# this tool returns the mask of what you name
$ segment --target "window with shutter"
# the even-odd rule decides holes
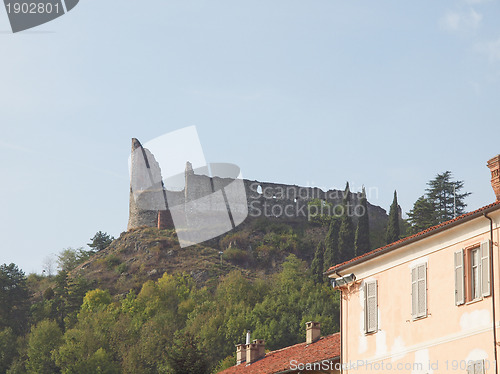
[[[369,281],[365,283],[365,332],[367,333],[376,332],[378,328],[378,315],[377,311],[378,307],[377,296],[377,280],[373,281]]]
[[[411,274],[412,280],[412,318],[414,319],[423,317],[427,316],[427,264],[425,263],[415,266],[412,270]]]
[[[464,251],[462,250],[454,253],[455,277],[455,301],[456,305],[464,304],[465,300],[464,272]]]
[[[475,360],[477,361],[472,361],[468,362],[467,369],[467,374],[483,374],[485,373],[484,366],[484,360]]]
[[[481,285],[480,281],[481,277],[481,268],[480,253],[480,249],[476,248],[469,251],[469,260],[470,268],[469,266],[470,276],[470,295],[469,299],[474,300],[480,298],[481,294]]]
[[[481,281],[482,297],[490,296],[491,285],[490,284],[490,241],[486,241],[481,243],[480,247],[481,257]]]
[[[491,296],[491,272],[490,241],[488,240],[469,248],[454,253],[455,275],[455,302],[457,306],[474,300],[479,300],[483,297]]]

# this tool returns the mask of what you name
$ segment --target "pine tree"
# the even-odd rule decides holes
[[[4,264],[0,265],[0,331],[9,326],[15,334],[21,334],[26,330],[29,320],[30,298],[30,294],[27,283],[27,280],[23,271],[19,269],[17,265],[12,263],[8,265]]]
[[[94,237],[90,239],[93,242],[87,244],[91,249],[91,251],[96,252],[100,251],[106,248],[111,244],[114,239],[114,237],[113,237],[108,234],[104,232],[98,231],[94,236]]]
[[[312,275],[314,282],[318,284],[323,282],[324,278],[323,278],[324,256],[324,252],[323,243],[319,242],[316,250],[314,258],[311,264],[311,269]]]
[[[465,182],[461,181],[452,181],[452,175],[451,171],[446,171],[441,174],[437,174],[435,178],[427,183],[428,187],[426,190],[426,197],[433,205],[436,212],[436,216],[438,223],[441,223],[454,218],[454,217],[465,213],[466,204],[463,200],[472,193],[460,193]]]
[[[349,188],[349,184],[347,181],[346,188],[344,194],[343,208],[343,213],[341,217],[340,222],[338,245],[338,250],[339,256],[338,261],[339,263],[350,260],[355,256],[354,243],[354,228],[350,214],[351,214],[350,193]]]
[[[414,234],[424,230],[437,224],[438,224],[437,214],[431,201],[424,196],[421,196],[414,204],[413,208],[408,214],[408,220],[411,226],[410,229],[410,234]]]
[[[328,232],[325,239],[324,264],[324,271],[326,271],[331,267],[341,262],[339,260],[338,247],[339,232],[340,222],[338,219],[332,219],[329,228]]]
[[[363,208],[358,208],[361,214],[358,218],[358,220],[355,235],[355,255],[358,256],[364,254],[370,250],[369,225],[369,221],[367,204],[366,193],[365,189],[363,186],[362,196],[359,202],[359,206]]]
[[[387,244],[389,244],[399,240],[400,231],[399,226],[399,212],[397,198],[397,193],[398,192],[394,191],[394,198],[390,208],[389,215],[388,224],[386,234],[386,240]]]

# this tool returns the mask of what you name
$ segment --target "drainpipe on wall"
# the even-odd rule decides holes
[[[340,373],[343,373],[343,349],[344,345],[343,340],[343,334],[342,321],[343,323],[342,317],[343,305],[342,307],[343,301],[343,297],[342,288],[339,288],[340,296],[340,322],[339,326],[340,340]],[[337,276],[342,277],[338,272],[336,272]]]
[[[490,259],[491,257],[490,266],[490,274],[492,293],[492,305],[493,327],[494,350],[495,360],[495,373],[498,374],[497,351],[496,323],[495,310],[495,296],[494,277],[493,254],[493,220],[485,212],[483,216],[490,221]]]

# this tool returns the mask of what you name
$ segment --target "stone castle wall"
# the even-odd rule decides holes
[[[169,205],[182,206],[187,202],[196,201],[197,206],[201,211],[205,210],[211,214],[217,214],[218,211],[227,213],[229,206],[209,198],[213,193],[223,189],[227,197],[226,202],[237,200],[230,194],[239,193],[230,187],[234,179],[228,178],[212,177],[196,174],[188,164],[185,174],[185,186],[183,191],[169,191],[164,188],[161,179],[161,171],[152,154],[133,138],[132,147],[131,173],[133,181],[131,185],[128,229],[146,226],[168,228],[174,228],[168,209]],[[319,199],[325,201],[325,213],[333,206],[341,205],[344,197],[344,192],[339,190],[324,191],[315,187],[306,187],[242,179],[246,196],[246,201],[239,204],[230,204],[230,210],[237,218],[238,212],[242,214],[248,211],[248,216],[253,218],[264,217],[272,217],[286,221],[301,221],[309,219],[308,202],[314,199]],[[368,202],[368,212],[370,223],[386,222],[387,215],[385,210]],[[146,192],[134,196],[133,185],[139,185],[153,180],[153,187],[148,188]],[[144,155],[149,161],[149,173],[145,173],[143,168],[137,166],[144,160],[137,160],[134,155]],[[351,192],[350,197],[354,219],[356,219],[355,210],[361,196]],[[200,196],[207,197],[200,200]],[[138,153],[137,149],[143,151]],[[210,215],[205,218],[210,219]]]

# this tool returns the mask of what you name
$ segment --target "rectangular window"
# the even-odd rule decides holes
[[[468,363],[467,368],[467,374],[483,374],[485,373],[484,364],[484,360],[478,360],[476,361],[472,361]]]
[[[479,248],[475,248],[477,249],[470,250],[469,254],[470,264],[470,288],[471,292],[470,295],[470,299],[473,300],[480,298],[481,294],[480,289],[480,267],[479,252],[480,252]]]
[[[455,302],[457,306],[469,301],[477,300],[483,297],[490,296],[491,292],[490,277],[490,241],[486,241],[472,248],[455,252],[454,256],[455,274]]]
[[[364,292],[365,296],[365,332],[367,333],[376,332],[378,329],[378,315],[377,284],[377,280],[365,282]]]
[[[426,263],[415,266],[411,270],[412,294],[412,318],[415,319],[425,317],[427,316],[427,264]]]

